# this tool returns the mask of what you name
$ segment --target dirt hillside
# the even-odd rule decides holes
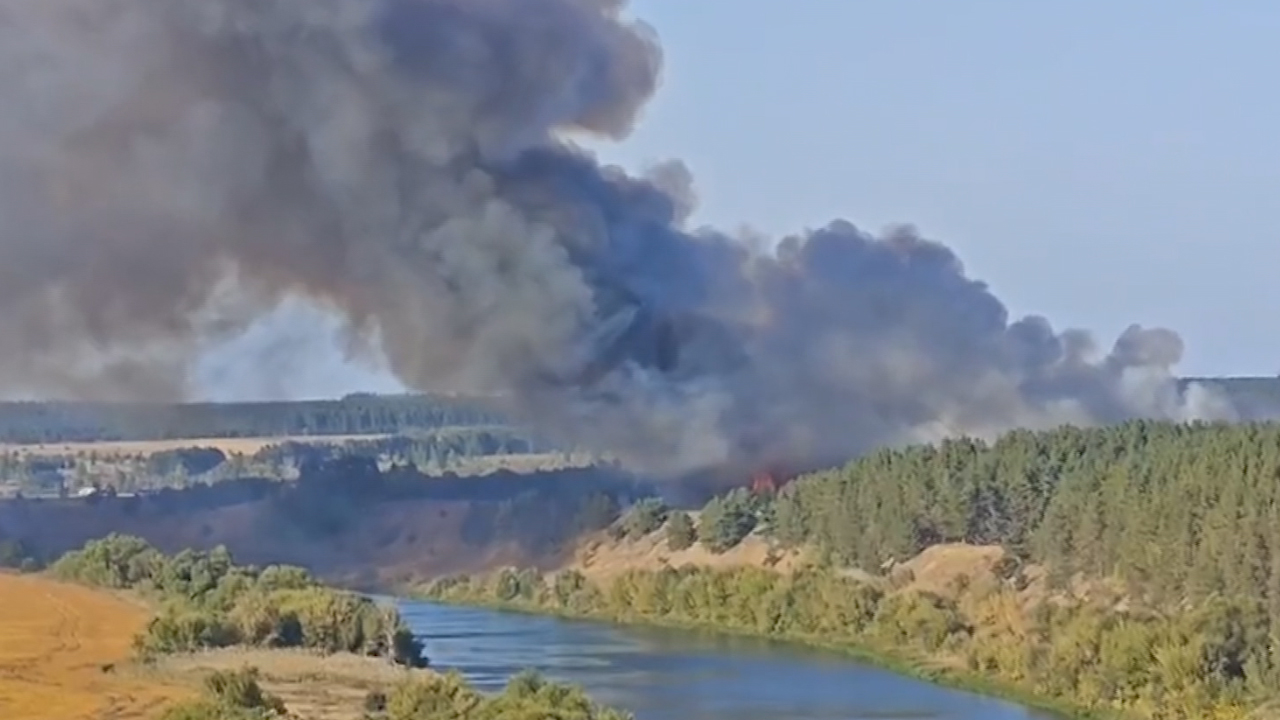
[[[593,580],[606,582],[629,570],[650,571],[688,566],[713,569],[748,567],[768,568],[780,573],[790,573],[814,563],[813,553],[782,549],[765,537],[755,533],[725,553],[715,554],[699,543],[683,550],[672,551],[668,546],[664,531],[660,530],[642,538],[614,540],[601,533],[585,538],[562,569],[576,569]],[[862,581],[881,583],[892,592],[926,592],[955,599],[971,588],[997,587],[1021,575],[1021,595],[1028,601],[1043,596],[1043,572],[1035,566],[1023,566],[1001,547],[953,543],[933,546],[914,557],[893,567],[887,575],[873,574],[857,568],[843,568],[838,572]]]
[[[677,568],[687,566],[721,569],[741,567],[768,567],[780,572],[791,572],[807,562],[804,553],[781,550],[766,538],[758,534],[753,534],[725,553],[715,554],[699,543],[682,550],[674,551],[669,548],[664,528],[642,538],[614,540],[601,533],[594,534],[583,539],[572,556],[562,569],[575,569],[594,580],[607,580],[631,570],[654,571],[667,567]]]
[[[463,572],[475,572],[506,564],[548,566],[559,562],[559,558],[533,557],[517,544],[472,543],[465,540],[464,524],[472,505],[466,501],[409,500],[374,503],[360,510],[338,534],[315,536],[302,534],[285,523],[267,500],[246,502],[219,507],[140,511],[125,502],[100,503],[92,506],[78,500],[0,504],[0,528],[52,557],[114,532],[141,536],[166,553],[174,553],[186,548],[208,549],[224,544],[241,563],[256,564],[286,563],[304,566],[330,582],[357,587],[391,587],[407,581]]]

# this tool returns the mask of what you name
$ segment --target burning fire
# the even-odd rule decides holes
[[[758,471],[752,476],[751,487],[752,494],[771,494],[777,491],[781,483],[777,480],[777,476],[775,472],[767,469],[763,469]]]

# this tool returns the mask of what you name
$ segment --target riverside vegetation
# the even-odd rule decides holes
[[[580,688],[547,681],[536,673],[526,672],[513,677],[501,693],[487,696],[474,690],[457,674],[438,675],[401,681],[385,691],[371,691],[365,700],[363,717],[367,720],[528,720],[630,720],[629,714],[595,704]],[[214,672],[206,678],[202,697],[169,707],[159,720],[265,720],[293,718],[282,699],[263,690],[255,668]]]
[[[102,588],[134,591],[160,609],[133,644],[143,663],[153,663],[162,655],[242,645],[276,648],[303,647],[322,653],[347,653],[380,657],[407,669],[427,666],[422,647],[394,608],[380,607],[367,598],[320,585],[305,569],[287,566],[249,567],[236,565],[223,547],[207,552],[187,550],[168,557],[135,536],[111,535],[61,557],[49,570],[56,578]],[[537,717],[543,720],[627,720],[627,714],[596,704],[579,688],[547,681],[534,672],[514,676],[502,693],[486,696],[473,689],[457,674],[409,674],[386,688],[368,692],[362,714],[370,720],[434,720],[443,716],[463,720],[502,720]],[[161,720],[264,720],[295,717],[280,698],[264,690],[255,667],[215,671],[205,678],[200,697],[168,706]]]
[[[842,645],[935,676],[972,681],[1088,716],[1176,720],[1236,720],[1271,717],[1280,687],[1280,426],[1133,422],[1111,428],[1013,432],[990,444],[970,439],[875,453],[845,467],[800,478],[772,497],[737,490],[709,502],[697,523],[651,499],[637,504],[613,527],[615,537],[639,537],[662,529],[672,549],[698,542],[720,553],[756,532],[780,548],[804,548],[815,561],[792,574],[758,566],[716,570],[694,567],[633,570],[596,581],[574,569],[548,574],[508,569],[482,577],[439,579],[425,593],[441,600],[488,603],[610,619],[690,624]],[[899,563],[929,548],[952,543],[1003,547],[991,573],[957,577],[944,588],[920,587]]]
[[[220,547],[208,552],[188,550],[167,557],[138,537],[114,534],[61,557],[49,569],[59,579],[118,590],[135,590],[160,608],[134,645],[142,657],[241,645],[281,648],[303,647],[329,653],[345,652],[386,658],[392,662],[413,668],[427,665],[421,646],[393,607],[381,607],[363,596],[322,586],[303,568],[276,565],[260,568],[236,565],[229,551]]]

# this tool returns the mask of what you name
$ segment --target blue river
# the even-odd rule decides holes
[[[409,626],[424,640],[433,668],[458,670],[481,690],[499,690],[510,676],[529,667],[548,677],[581,685],[598,701],[634,712],[638,720],[1052,720],[1054,716],[1005,702],[931,684],[861,664],[835,652],[810,649],[791,644],[712,633],[624,626],[402,600],[398,604]]]

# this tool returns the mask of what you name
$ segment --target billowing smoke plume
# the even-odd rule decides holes
[[[303,295],[333,310],[412,388],[498,394],[517,415],[559,436],[596,444],[650,469],[676,472],[730,463],[827,461],[882,444],[967,432],[1146,416],[1177,418],[1230,416],[1231,410],[1204,392],[1178,393],[1169,373],[1183,349],[1172,331],[1132,328],[1105,354],[1083,332],[1055,332],[1043,318],[1013,319],[982,283],[969,279],[951,251],[905,228],[875,238],[840,220],[762,252],[721,233],[683,228],[693,205],[690,177],[677,163],[638,178],[598,163],[569,137],[625,137],[658,83],[661,53],[648,28],[624,18],[622,0],[0,0],[0,391],[101,399],[174,399],[188,392],[193,361],[208,342],[235,335],[286,297]]]

